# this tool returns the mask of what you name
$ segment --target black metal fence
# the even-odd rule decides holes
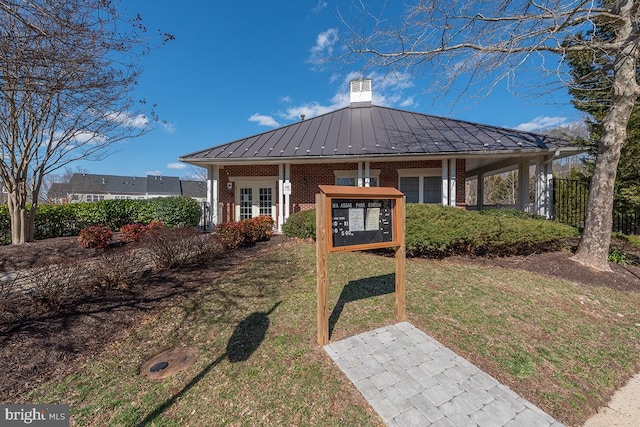
[[[588,184],[580,180],[563,179],[553,178],[552,206],[552,218],[562,223],[580,227],[584,227],[587,210],[588,198]],[[636,234],[640,235],[640,213],[623,213],[614,211],[613,218],[612,231],[627,234]]]

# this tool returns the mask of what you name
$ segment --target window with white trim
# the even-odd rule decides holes
[[[358,170],[334,170],[335,181],[335,185],[342,186],[357,186]],[[370,170],[369,185],[371,187],[379,187],[379,180],[380,170]],[[362,178],[363,182],[362,184],[364,187],[366,178],[365,179],[364,174]]]
[[[408,169],[402,170],[398,170],[399,180],[399,190],[405,194],[407,203],[442,204],[442,177],[440,168],[431,168],[429,169],[418,169],[414,170]]]

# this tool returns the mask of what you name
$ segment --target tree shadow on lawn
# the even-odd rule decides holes
[[[334,308],[329,318],[329,338],[331,338],[336,324],[347,303],[388,294],[395,292],[395,274],[386,274],[357,280],[348,282],[344,287]]]
[[[227,343],[226,351],[209,364],[178,392],[158,406],[141,421],[137,426],[141,427],[153,422],[157,418],[176,401],[179,399],[203,378],[215,367],[226,358],[232,363],[242,362],[247,361],[258,348],[263,341],[270,324],[269,317],[280,304],[283,301],[279,301],[267,312],[254,312],[247,316],[237,325]]]

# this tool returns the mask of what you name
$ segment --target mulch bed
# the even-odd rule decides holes
[[[0,316],[0,364],[6,374],[1,381],[0,403],[21,403],[25,393],[43,382],[72,373],[92,355],[98,352],[114,339],[162,308],[184,302],[199,289],[201,283],[210,282],[259,252],[289,240],[283,236],[274,236],[270,241],[259,243],[252,247],[230,253],[210,266],[197,268],[198,275],[186,270],[155,273],[150,276],[145,284],[129,290],[98,289],[79,303],[62,307],[59,311],[42,313],[26,308],[23,316],[12,315],[11,319]],[[615,289],[640,292],[640,267],[612,265],[613,273],[599,273],[569,260],[570,255],[567,251],[529,255],[525,257],[483,258],[453,257],[453,261],[528,270],[592,286],[607,286]],[[40,267],[64,261],[88,259],[104,253],[105,249],[87,249],[80,247],[75,237],[48,240],[17,246],[0,246],[0,273],[27,268]],[[127,250],[125,246],[117,242],[105,251]]]
[[[0,381],[0,403],[22,403],[25,393],[50,379],[70,374],[92,355],[98,352],[116,337],[139,324],[148,316],[167,306],[183,303],[200,288],[201,283],[209,283],[248,258],[271,246],[282,243],[284,237],[274,236],[270,241],[258,243],[254,246],[230,253],[216,261],[214,265],[197,268],[197,274],[193,275],[193,270],[167,271],[152,274],[144,284],[128,290],[110,289],[97,289],[82,300],[66,306],[55,312],[47,311],[38,314],[36,307],[25,307],[21,316],[12,308],[9,319],[0,312],[0,363],[5,373]],[[127,250],[118,241],[106,249],[85,249],[79,245],[76,238],[58,238],[16,246],[0,246],[1,274],[17,269],[39,267],[70,260],[78,261],[98,256],[106,251]]]

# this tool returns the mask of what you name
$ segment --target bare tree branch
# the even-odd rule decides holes
[[[637,79],[640,29],[640,0],[501,0],[493,2],[478,0],[419,0],[410,5],[403,17],[387,20],[383,13],[377,14],[360,2],[361,28],[372,28],[368,31],[354,31],[353,23],[347,27],[351,32],[343,55],[336,58],[351,63],[364,60],[363,69],[382,68],[405,71],[426,71],[439,78],[430,85],[442,94],[461,86],[466,93],[477,91],[483,96],[492,91],[501,80],[510,85],[514,76],[530,66],[540,71],[543,77],[554,76],[558,87],[584,89],[591,79],[606,78],[611,80],[611,93],[607,100],[609,110],[602,123],[604,130],[593,174],[585,230],[575,260],[601,270],[609,270],[607,259],[612,218],[613,190],[621,149],[625,142],[630,115],[640,95]],[[580,76],[570,73],[565,63],[569,55],[590,55],[598,66],[593,68],[595,75]],[[605,38],[600,30],[608,32]]]
[[[127,21],[117,12],[117,0],[0,0],[0,148],[1,152],[0,177],[9,194],[13,243],[19,243],[33,239],[32,228],[40,190],[45,176],[79,159],[97,160],[105,156],[108,148],[115,142],[138,136],[150,130],[153,120],[139,109],[132,96],[141,70],[138,65],[139,55],[149,53],[150,45],[139,15]],[[26,209],[28,194],[33,207],[30,211]]]

